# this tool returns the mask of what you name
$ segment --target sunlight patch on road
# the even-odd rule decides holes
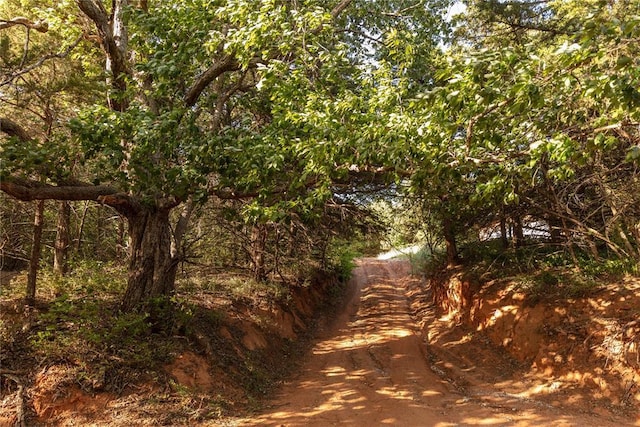
[[[395,387],[381,387],[375,392],[381,395],[387,396],[391,398],[402,400],[414,400],[412,393],[405,390],[399,390]]]
[[[407,337],[412,335],[412,332],[406,329],[394,329],[389,332],[390,335],[394,337],[401,338]]]
[[[316,346],[313,350],[313,354],[319,355],[332,353],[336,351],[345,350],[351,350],[368,347],[374,345],[388,342],[395,339],[408,337],[414,334],[410,330],[402,328],[395,328],[389,327],[389,328],[382,330],[381,333],[369,334],[356,338],[346,338],[338,340],[329,341],[321,345]]]
[[[345,375],[346,374],[346,370],[342,367],[338,366],[333,366],[333,367],[325,369],[323,372],[325,373],[327,377],[332,377]]]
[[[377,259],[382,260],[386,260],[405,255],[415,254],[419,252],[423,247],[423,245],[414,245],[402,248],[393,249],[387,252],[377,255]]]

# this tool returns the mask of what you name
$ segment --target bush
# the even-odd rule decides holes
[[[631,258],[619,258],[599,260],[595,260],[592,258],[582,258],[579,267],[584,274],[589,277],[594,278],[605,276],[609,276],[615,278],[620,278],[626,274],[639,275],[638,262]]]
[[[347,281],[351,276],[352,272],[356,265],[354,260],[358,257],[362,256],[362,253],[357,250],[357,248],[347,242],[341,241],[333,243],[328,249],[329,267],[337,274],[340,281]]]

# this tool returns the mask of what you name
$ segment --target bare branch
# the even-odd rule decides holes
[[[48,22],[37,20],[39,21],[34,22],[24,17],[17,17],[10,20],[0,20],[0,30],[12,27],[16,25],[21,25],[29,29],[33,29],[42,33],[46,33],[48,30]]]
[[[0,87],[4,86],[10,83],[18,77],[22,75],[26,74],[39,67],[43,65],[46,61],[57,58],[62,59],[68,56],[71,52],[83,39],[83,37],[79,37],[75,42],[62,52],[60,53],[46,55],[42,57],[35,63],[21,70],[17,71],[13,73],[8,77],[0,83]]]
[[[23,55],[20,64],[19,68],[23,68],[26,62],[28,55],[30,39],[30,29],[31,28],[27,27],[26,34],[23,51]]]

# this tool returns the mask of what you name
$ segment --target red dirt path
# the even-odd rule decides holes
[[[502,391],[494,382],[504,374],[504,364],[480,365],[479,361],[492,360],[486,352],[495,351],[481,346],[471,349],[465,358],[465,366],[450,366],[460,373],[481,371],[482,375],[471,374],[466,379],[474,388],[456,386],[431,360],[432,350],[422,337],[417,321],[412,315],[409,292],[416,287],[416,279],[409,276],[410,267],[407,261],[382,261],[374,259],[359,260],[351,284],[351,296],[338,318],[320,334],[317,342],[297,376],[285,384],[267,410],[249,419],[235,420],[231,424],[249,426],[327,426],[336,425],[369,426],[387,425],[400,426],[573,426],[640,426],[640,420],[593,414],[592,408],[569,408]],[[456,363],[452,358],[452,362],[439,360],[438,365],[452,365]],[[438,348],[435,354],[447,354],[447,348]],[[478,378],[486,378],[486,383],[478,383]]]

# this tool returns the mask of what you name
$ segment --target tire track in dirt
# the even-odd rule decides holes
[[[417,279],[411,276],[409,262],[394,260],[361,259],[353,273],[351,297],[335,321],[321,334],[298,374],[283,385],[276,398],[263,413],[249,419],[237,420],[236,425],[255,426],[322,426],[341,425],[364,426],[390,425],[399,426],[431,426],[438,427],[471,425],[556,426],[616,426],[621,424],[596,417],[566,413],[559,408],[544,408],[534,402],[520,401],[515,406],[510,396],[506,396],[489,404],[457,388],[430,363],[429,353],[412,315],[407,290]]]

